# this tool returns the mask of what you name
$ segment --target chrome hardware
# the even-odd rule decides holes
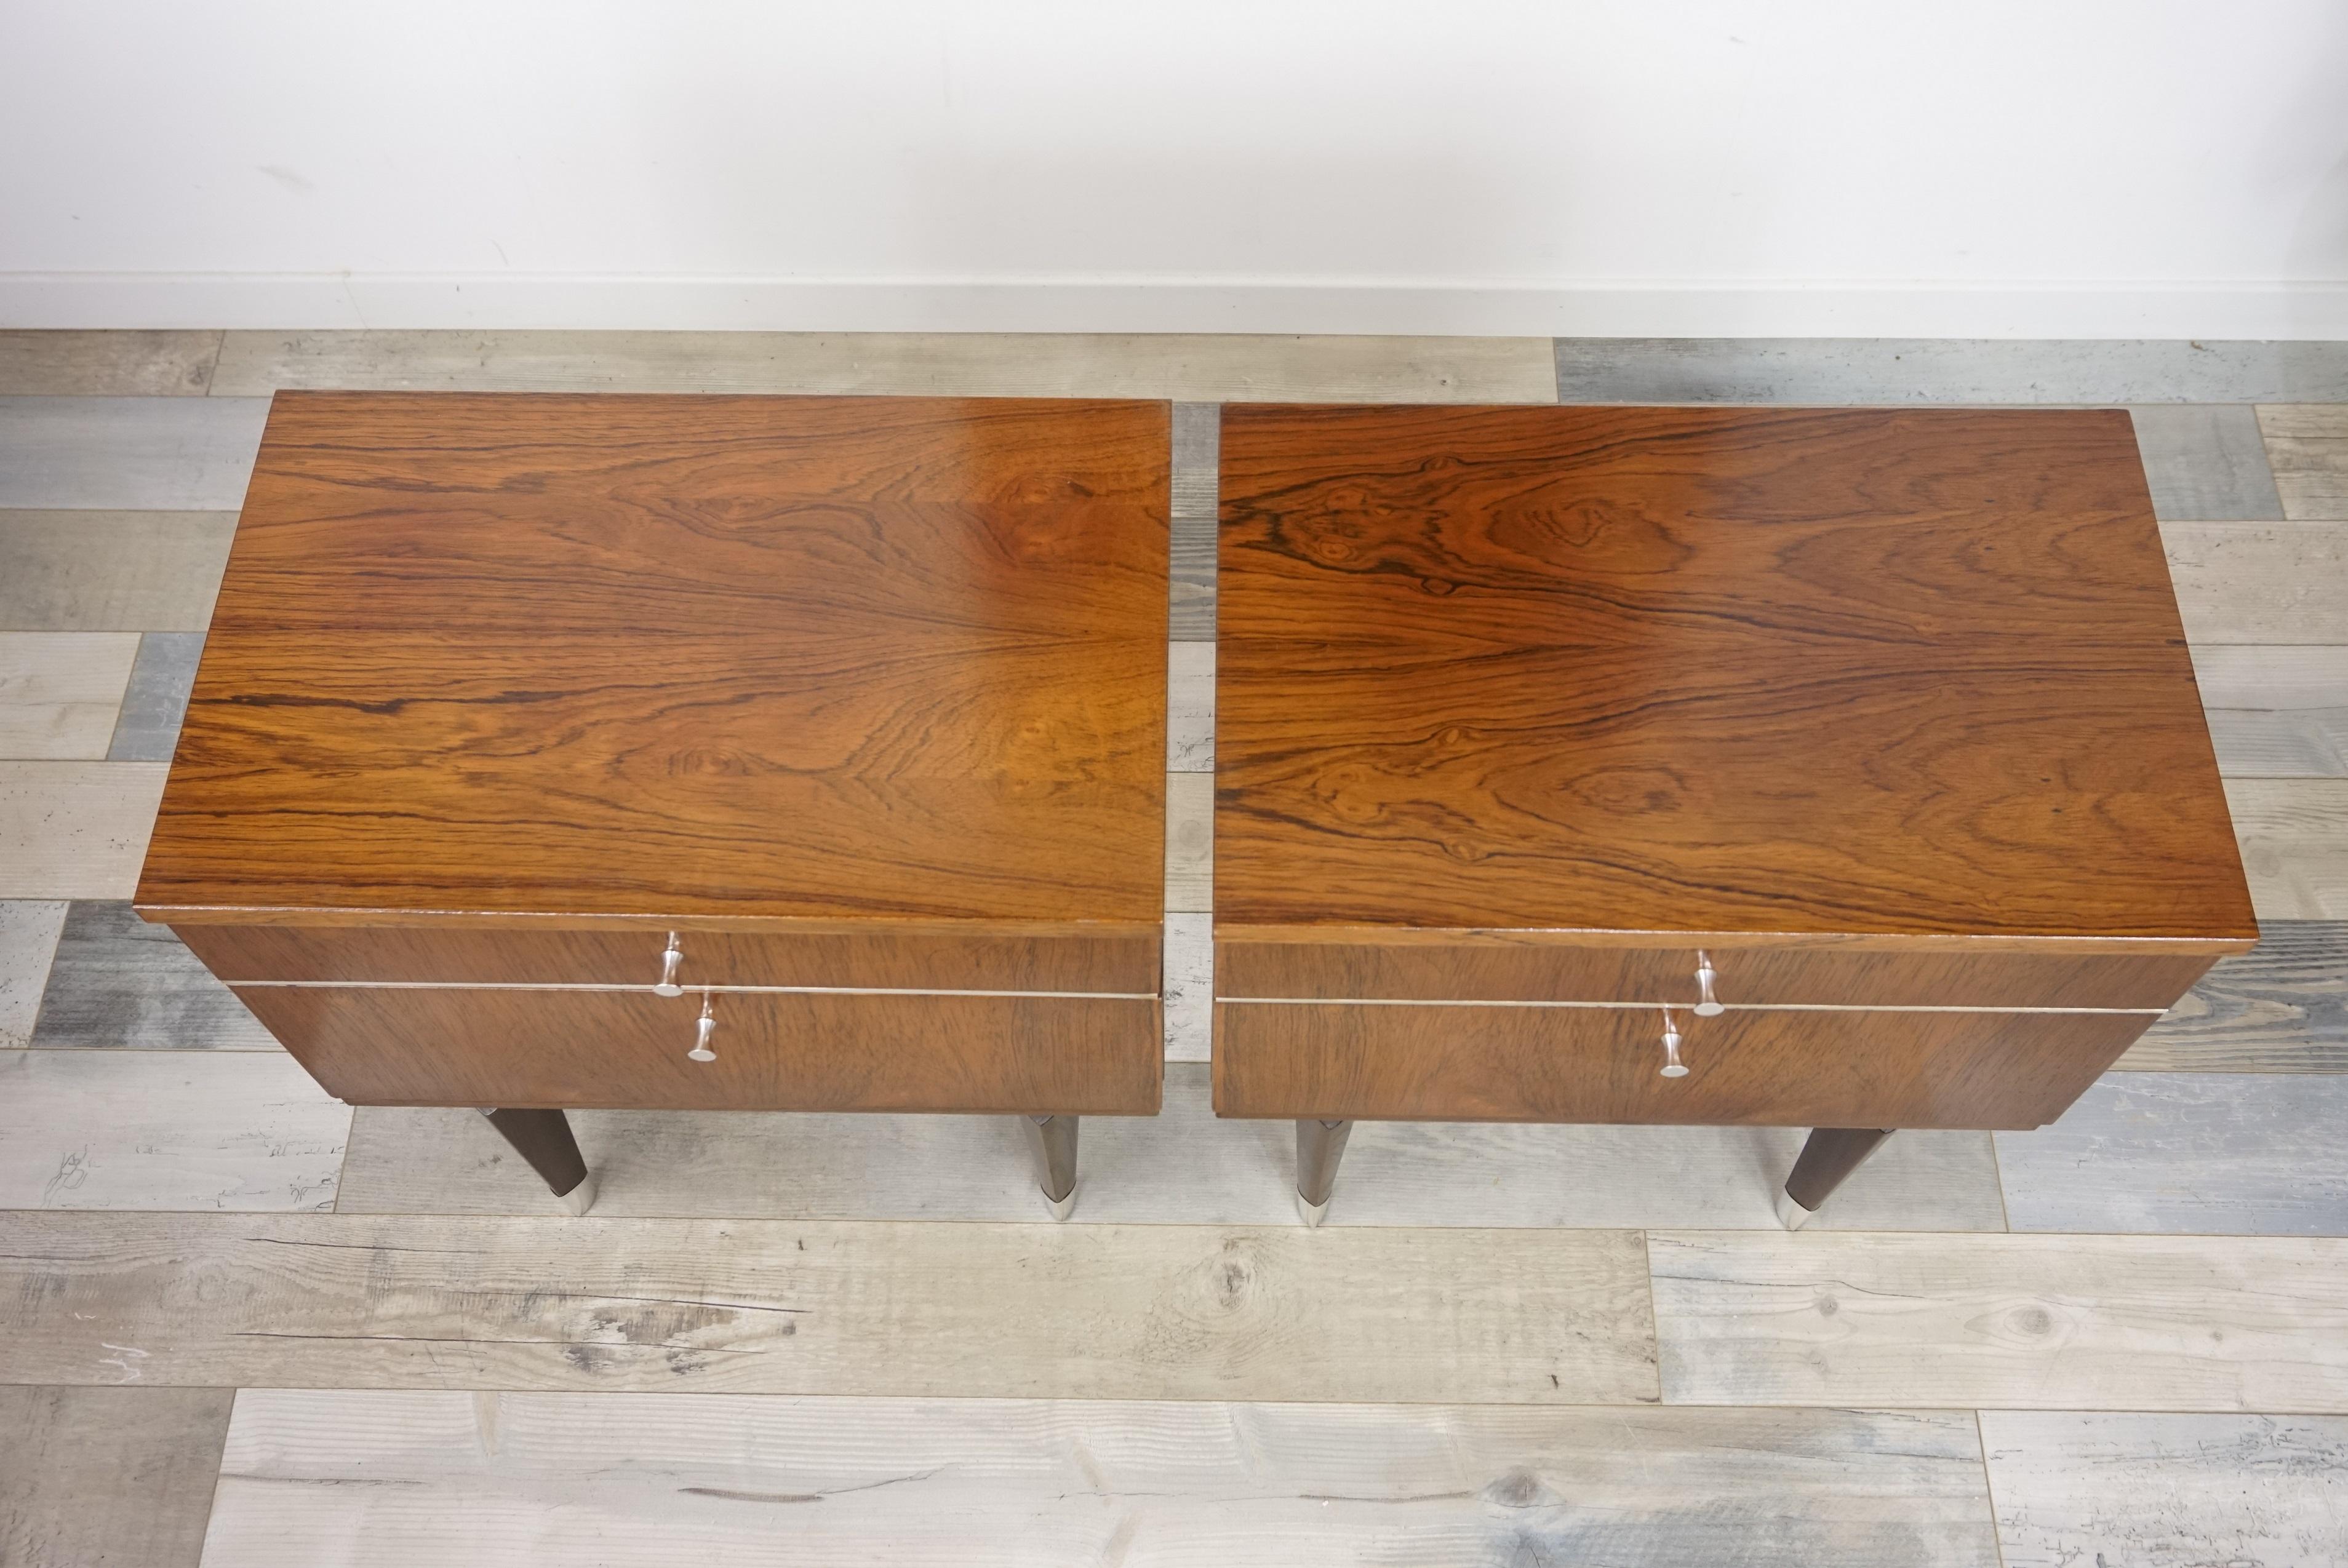
[[[1700,950],[1698,954],[1699,965],[1695,977],[1699,989],[1699,999],[1692,1009],[1695,1016],[1708,1018],[1721,1015],[1725,1010],[1724,1005],[1715,999],[1715,989],[1716,974],[1706,954]]]
[[[703,1007],[697,1021],[695,1047],[687,1053],[690,1060],[705,1062],[716,1060],[716,1055],[710,1044],[715,1027],[715,1021],[711,994],[705,990]]]
[[[663,955],[663,966],[661,975],[654,989],[656,995],[666,997],[675,997],[683,994],[683,989],[677,979],[677,973],[683,956],[679,937],[676,932],[669,932],[667,938],[667,944]]]
[[[1664,1064],[1661,1070],[1661,1077],[1673,1078],[1685,1076],[1690,1070],[1682,1062],[1679,1053],[1682,1038],[1674,1024],[1670,1008],[1663,1009],[1664,1028],[1662,1040],[1664,1050]]]

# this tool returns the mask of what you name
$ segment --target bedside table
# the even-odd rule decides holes
[[[1075,1196],[1076,1116],[1158,1110],[1169,410],[1160,404],[929,399],[280,393],[272,409],[136,899],[144,917],[169,924],[330,1092],[356,1104],[493,1107],[497,1126],[575,1210],[593,1196],[564,1108],[1003,1112],[1027,1119],[1046,1202],[1063,1217]]]
[[[2124,412],[1254,406],[1222,414],[1215,890],[1214,1103],[1221,1115],[1298,1120],[1300,1205],[1317,1222],[1355,1118],[1799,1125],[1815,1129],[1778,1206],[1797,1225],[1893,1128],[2032,1128],[2055,1117],[2219,956],[2249,948],[2258,934],[2128,417]]]

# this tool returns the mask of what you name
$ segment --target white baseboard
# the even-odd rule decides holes
[[[0,328],[489,329],[1336,333],[1597,337],[1831,337],[2348,340],[2348,282],[2285,284],[1902,286],[1830,282],[1758,286],[1606,282],[1559,287],[1167,281],[848,282],[754,277],[535,275],[129,274],[0,272]]]

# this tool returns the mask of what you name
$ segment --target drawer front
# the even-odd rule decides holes
[[[1148,1114],[1159,1109],[1163,1049],[1156,999],[717,993],[710,999],[712,1061],[692,1061],[703,999],[623,992],[245,986],[235,993],[330,1092],[352,1103],[518,1107]]]
[[[1216,992],[1223,997],[1479,1000],[1614,1001],[1694,1006],[1699,999],[1700,953],[1714,970],[1714,995],[1724,1005],[2014,1008],[2106,1008],[2162,1011],[2185,994],[2214,960],[2208,953],[2099,953],[1887,951],[1826,946],[1639,948],[1536,944],[1433,942],[1400,944],[1218,941]]]
[[[2054,1120],[2138,1036],[2153,1015],[1752,1010],[1698,1020],[1675,1012],[1686,1075],[1667,1079],[1660,1009],[1219,1003],[1214,1009],[1214,1091],[1217,1113],[1241,1117],[2025,1129]]]
[[[182,923],[172,929],[224,981],[280,981],[534,985],[652,986],[662,979],[670,932],[661,927],[502,927],[456,925],[309,927]],[[1153,994],[1159,989],[1159,938],[1150,930],[1084,937],[779,933],[679,929],[675,979],[683,986],[804,986],[1097,993]]]

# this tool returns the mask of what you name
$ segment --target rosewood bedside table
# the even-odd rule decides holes
[[[1075,1199],[1076,1115],[1159,1109],[1169,408],[1143,403],[692,396],[285,394],[274,401],[136,899],[146,918],[169,924],[330,1092],[356,1104],[479,1107],[578,1213],[594,1189],[561,1112],[572,1107],[1014,1113],[1027,1118],[1045,1200],[1062,1218]]]
[[[1220,1115],[1298,1120],[1300,1205],[1317,1223],[1354,1118],[1810,1126],[1778,1212],[1797,1225],[1893,1128],[2028,1129],[2055,1118],[2220,955],[2247,949],[2258,932],[2127,415],[2124,412],[1247,407],[1222,414],[1215,865],[1214,1103]]]

